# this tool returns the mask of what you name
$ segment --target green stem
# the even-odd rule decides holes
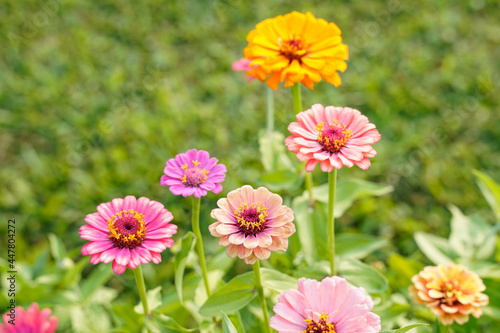
[[[146,291],[145,284],[141,266],[140,264],[136,269],[133,270],[134,274],[134,275],[138,289],[140,298],[143,305],[144,310],[144,314],[147,315],[149,314],[148,303],[147,304]]]
[[[331,273],[333,277],[335,274],[335,224],[334,207],[335,201],[336,187],[337,169],[335,168],[331,173],[330,171],[328,175],[329,187],[328,214],[328,228],[330,260]]]
[[[291,88],[292,92],[294,109],[295,113],[297,114],[303,111],[302,102],[301,96],[300,83],[295,83]]]
[[[206,291],[208,298],[211,295],[209,285],[205,257],[204,253],[202,237],[200,229],[199,221],[201,198],[197,198],[193,196],[192,221],[192,228],[196,238],[196,248],[199,258],[200,264],[202,271],[203,278]]]
[[[260,304],[264,314],[264,324],[267,333],[271,333],[271,330],[269,324],[269,316],[263,288],[260,271],[260,262],[261,261],[257,260],[253,267],[255,278],[256,288],[257,288]]]
[[[450,326],[442,324],[439,320],[440,319],[437,319],[439,327],[439,332],[442,333],[449,333],[450,331]]]
[[[268,132],[272,132],[274,129],[274,101],[273,90],[270,88],[266,86],[266,127]]]

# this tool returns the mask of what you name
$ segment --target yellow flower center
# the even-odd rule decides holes
[[[251,203],[250,205],[245,201],[240,205],[239,209],[233,211],[237,220],[237,224],[240,230],[247,236],[251,235],[255,235],[262,231],[265,226],[266,218],[268,214],[266,206],[260,202]]]
[[[209,171],[203,168],[203,169],[197,168],[200,162],[195,160],[193,161],[194,167],[190,168],[189,169],[187,163],[180,167],[184,170],[184,175],[180,180],[186,185],[192,187],[197,187],[206,181]]]
[[[305,331],[299,332],[302,333],[336,333],[335,329],[333,324],[325,322],[329,318],[328,314],[322,313],[319,319],[320,320],[314,321],[308,318],[304,321],[308,323],[307,329],[306,327]]]
[[[144,215],[134,211],[131,209],[129,210],[123,210],[115,214],[110,218],[107,219],[109,232],[109,237],[116,247],[122,248],[126,247],[130,249],[140,245],[145,240],[146,230],[144,219]]]
[[[291,61],[295,59],[300,60],[303,56],[307,54],[308,50],[308,47],[304,40],[303,36],[290,35],[288,40],[282,40],[282,37],[278,38],[279,53]]]
[[[338,153],[341,148],[345,146],[348,140],[352,135],[352,131],[346,128],[346,126],[338,121],[339,120],[335,120],[326,128],[324,128],[324,122],[319,123],[316,128],[317,134],[317,139],[319,143],[323,146],[323,150],[332,153]]]

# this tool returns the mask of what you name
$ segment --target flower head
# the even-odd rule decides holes
[[[315,104],[309,110],[301,112],[296,116],[297,122],[292,122],[287,129],[293,134],[285,139],[285,143],[290,151],[297,154],[297,158],[301,161],[306,161],[305,170],[311,173],[319,162],[322,171],[331,172],[334,168],[339,169],[344,166],[351,167],[355,164],[362,169],[366,169],[371,165],[369,158],[375,157],[376,151],[370,146],[379,141],[381,137],[374,124],[370,123],[367,117],[363,115],[357,110],[346,107],[338,107],[330,106],[324,107],[320,104]]]
[[[88,214],[84,220],[88,223],[80,227],[80,238],[91,241],[82,247],[82,255],[91,255],[90,261],[93,265],[102,262],[107,263],[112,262],[113,271],[118,274],[123,273],[127,267],[134,269],[141,264],[147,264],[150,260],[157,264],[161,261],[161,252],[172,247],[174,242],[171,236],[177,232],[177,226],[169,223],[173,218],[172,214],[160,203],[144,197],[137,199],[133,196],[128,196],[123,199],[119,198],[99,205],[96,213]]]
[[[363,288],[349,286],[345,279],[336,276],[324,278],[321,282],[303,277],[298,280],[298,290],[292,289],[286,291],[278,296],[279,303],[274,306],[275,315],[270,320],[270,326],[280,333],[362,333],[379,332],[381,328],[379,315],[370,312],[374,305],[372,300],[365,292]]]
[[[18,306],[3,315],[4,324],[0,323],[0,333],[52,333],[56,331],[58,324],[58,320],[55,316],[50,316],[52,310],[47,308],[40,310],[37,303],[32,303],[28,309],[24,310],[22,307]]]
[[[227,246],[226,251],[227,255],[232,258],[237,256],[242,259],[248,264],[253,264],[259,259],[263,260],[269,258],[271,251],[286,251],[288,244],[288,239],[295,231],[293,211],[286,206],[282,205],[282,199],[279,195],[271,193],[267,188],[261,187],[255,190],[250,185],[246,185],[241,188],[230,192],[226,198],[219,199],[217,203],[219,208],[212,210],[211,216],[218,221],[209,226],[210,233],[216,237],[220,237],[219,245]]]
[[[238,60],[233,62],[232,65],[232,69],[235,71],[245,71],[245,72],[249,71],[255,67],[250,65],[251,62],[252,61],[244,58],[242,58]],[[255,78],[256,77],[248,76],[247,74],[247,81],[249,82],[254,80]]]
[[[184,153],[180,154],[166,162],[166,166],[164,170],[165,175],[161,176],[161,185],[168,186],[171,192],[175,195],[181,195],[185,197],[192,195],[198,198],[207,195],[207,190],[217,194],[222,191],[222,186],[219,184],[225,180],[226,167],[222,164],[217,164],[218,160],[210,157],[208,152],[201,150],[192,149]]]
[[[489,301],[488,296],[482,293],[486,288],[479,276],[476,273],[468,271],[465,267],[454,264],[431,266],[425,267],[423,271],[413,277],[411,281],[415,284],[409,288],[410,292],[417,304],[424,304],[431,309],[434,314],[438,317],[444,325],[450,325],[455,321],[459,324],[465,324],[469,319],[469,313],[478,319],[482,314],[481,306],[486,306]]]
[[[251,65],[257,66],[246,73],[263,81],[270,77],[266,82],[269,87],[276,90],[280,82],[285,81],[285,87],[290,87],[295,83],[301,82],[312,90],[315,82],[320,82],[322,77],[325,81],[338,86],[342,83],[337,71],[344,72],[347,66],[344,60],[348,60],[348,49],[346,45],[342,44],[341,31],[334,23],[329,23],[322,19],[317,19],[309,12],[305,14],[294,11],[288,14],[265,20],[257,25],[247,36],[248,45],[244,50],[244,55],[246,59],[252,60]]]

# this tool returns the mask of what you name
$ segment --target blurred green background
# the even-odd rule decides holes
[[[500,114],[498,98],[500,90],[500,10],[496,0],[431,1],[280,1],[272,0],[200,1],[137,1],[5,0],[0,3],[0,164],[2,235],[6,229],[7,218],[17,218],[17,260],[32,265],[48,246],[48,233],[57,234],[74,259],[85,242],[77,235],[86,214],[94,212],[97,205],[125,195],[145,196],[166,204],[180,228],[176,241],[190,228],[190,200],[174,196],[158,183],[166,160],[191,148],[207,150],[229,168],[221,195],[210,194],[202,201],[202,230],[208,235],[209,213],[219,197],[244,184],[260,185],[257,180],[264,171],[259,154],[258,135],[265,123],[265,87],[258,81],[247,83],[243,74],[231,71],[231,63],[242,56],[246,34],[264,19],[297,10],[334,22],[341,28],[343,39],[350,49],[347,71],[341,75],[343,84],[338,88],[321,81],[312,92],[303,87],[303,106],[318,104],[356,107],[376,125],[383,138],[374,147],[378,153],[368,170],[342,168],[338,178],[360,178],[395,187],[389,196],[361,200],[339,220],[338,232],[355,231],[392,239],[391,248],[406,256],[417,250],[412,233],[420,230],[446,236],[449,232],[449,202],[468,213],[479,212],[491,222],[494,218],[476,185],[472,170],[479,169],[500,181]],[[275,93],[276,129],[287,135],[287,126],[294,118],[290,91],[281,87]],[[326,182],[326,176],[318,170],[313,174],[317,184]],[[207,241],[209,256],[218,249],[215,242]],[[165,251],[163,257],[166,262],[173,256]],[[90,263],[84,269],[84,276],[92,270]],[[115,277],[132,282],[131,276]],[[285,192],[281,195],[297,195],[297,191]]]

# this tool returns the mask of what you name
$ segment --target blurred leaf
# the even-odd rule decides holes
[[[200,314],[209,317],[219,315],[221,311],[227,313],[231,313],[240,309],[247,305],[256,295],[255,285],[253,277],[254,272],[248,272],[243,274],[242,274],[235,277],[226,284],[217,289],[203,305],[200,309]]]
[[[337,185],[335,201],[335,218],[341,217],[344,213],[353,203],[356,200],[372,196],[383,196],[393,191],[393,186],[382,185],[359,179],[341,179],[337,181]],[[328,182],[319,186],[313,187],[313,195],[315,200],[328,204]],[[307,190],[302,196],[308,197]]]
[[[190,329],[180,326],[174,319],[163,314],[157,311],[152,311],[152,317],[147,316],[143,319],[147,328],[153,331],[157,331],[158,328],[161,333],[171,333],[176,332],[183,333],[198,332],[199,330],[194,328]]]
[[[424,266],[422,263],[404,257],[396,253],[392,253],[389,257],[388,262],[389,270],[389,274],[394,274],[395,279],[390,279],[391,285],[395,285],[401,288],[406,288],[411,282],[411,278],[422,270]]]
[[[373,309],[373,312],[377,314],[381,317],[381,321],[383,325],[388,325],[384,327],[393,327],[397,319],[403,316],[410,308],[410,306],[407,301],[405,297],[400,294],[392,294],[390,300],[384,303],[376,305]]]
[[[388,282],[384,275],[383,275],[374,268],[354,258],[341,258],[339,262],[340,263],[338,270],[339,274],[351,283],[359,287],[363,287],[369,294],[382,294],[388,289]]]
[[[238,331],[236,329],[236,328],[228,317],[223,311],[222,313],[223,322],[222,325],[223,333],[238,333]]]
[[[112,270],[111,265],[107,265],[101,264],[103,265],[97,265],[92,272],[87,278],[83,280],[80,290],[82,295],[83,300],[87,299],[100,287],[106,283],[114,274]]]
[[[62,259],[67,257],[67,253],[63,244],[59,237],[52,233],[51,232],[48,236],[50,244],[50,247],[52,255],[56,261],[61,261]]]
[[[292,209],[294,213],[294,221],[297,228],[297,232],[300,242],[302,251],[304,255],[306,261],[310,266],[314,261],[316,250],[316,245],[314,241],[314,234],[313,223],[311,223],[312,217],[312,212],[313,208],[309,206],[309,200],[305,196],[301,196],[295,198],[292,203]]]
[[[148,306],[150,312],[161,306],[162,302],[161,301],[161,292],[162,286],[159,286],[155,288],[147,291],[146,293],[146,297]],[[135,306],[134,307],[134,311],[140,314],[144,314],[144,309],[141,301]]]
[[[265,268],[261,268],[262,283],[264,287],[275,291],[279,293],[283,292],[289,289],[297,289],[297,279],[286,274],[280,272],[273,269]]]
[[[336,254],[340,256],[350,257],[360,259],[362,259],[377,250],[387,245],[387,240],[378,237],[362,234],[344,234],[346,233],[336,236],[335,243]]]
[[[115,301],[112,306],[113,313],[117,316],[119,321],[123,323],[122,327],[126,327],[129,331],[134,332],[140,331],[142,325],[141,316],[134,311],[130,311],[130,304],[118,304],[117,305]]]
[[[183,299],[183,280],[184,272],[186,264],[189,254],[192,250],[195,244],[194,238],[194,234],[190,231],[182,238],[181,245],[181,249],[176,253],[175,258],[175,285],[179,299],[182,305]]]
[[[281,191],[286,190],[290,191],[299,189],[303,182],[303,176],[301,176],[301,172],[299,168],[294,171],[290,170],[285,170],[273,171],[269,173],[263,175],[259,178],[259,182],[264,186],[268,188],[272,191]]]
[[[403,333],[407,332],[412,329],[418,327],[424,326],[428,326],[428,324],[419,323],[417,324],[413,324],[394,330],[389,330],[379,332],[381,333]]]
[[[261,160],[265,170],[268,172],[280,170],[287,170],[294,171],[295,168],[286,154],[284,142],[285,138],[281,132],[272,131],[272,132],[264,131],[259,134],[259,148],[261,155]]]
[[[497,220],[500,220],[500,185],[496,182],[490,177],[488,175],[477,170],[473,170],[474,174],[476,177],[478,185],[483,194],[483,195],[491,207],[497,218]]]
[[[450,247],[447,239],[430,234],[422,232],[416,232],[414,236],[416,242],[420,249],[426,256],[430,260],[436,265],[440,264],[444,264],[453,263],[453,260],[459,257],[453,251]]]

